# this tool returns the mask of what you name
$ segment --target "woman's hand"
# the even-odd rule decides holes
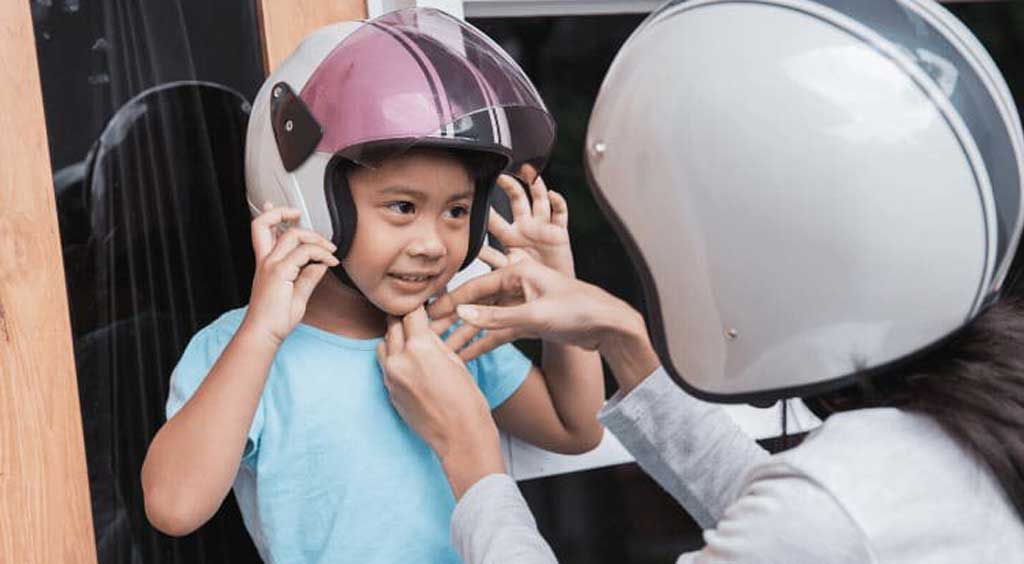
[[[564,275],[541,264],[522,251],[513,251],[507,256],[487,256],[497,270],[471,280],[449,293],[442,295],[428,307],[436,331],[443,331],[455,312],[470,328],[458,328],[448,337],[448,345],[464,359],[474,358],[501,345],[518,339],[531,337],[553,342],[574,345],[590,350],[598,350],[609,363],[622,389],[629,390],[658,366],[658,359],[650,344],[643,319],[631,306],[597,287]],[[485,329],[483,336],[461,348],[475,328]]]
[[[251,222],[252,241],[256,262],[256,266],[249,306],[243,326],[248,331],[254,331],[271,339],[279,345],[303,318],[310,295],[330,267],[340,263],[335,256],[336,247],[316,232],[292,227],[279,236],[280,226],[298,220],[302,212],[293,208],[274,208],[267,202],[263,212]]]
[[[542,178],[538,175],[529,187],[532,206],[522,185],[512,176],[502,174],[496,183],[509,197],[514,222],[509,223],[494,209],[490,210],[488,230],[509,252],[516,249],[526,252],[546,266],[569,276],[574,276],[574,265],[568,230],[568,206],[563,196],[556,192],[548,190]]]
[[[539,338],[547,341],[574,345],[590,350],[597,350],[614,328],[626,321],[635,322],[638,314],[628,305],[597,287],[564,275],[543,265],[521,250],[512,250],[507,257],[489,248],[480,255],[496,270],[471,280],[449,293],[442,295],[428,307],[432,319],[450,319],[455,312],[465,323],[488,331],[464,349],[463,358],[474,358],[505,343],[522,338]]]
[[[400,415],[431,447],[439,457],[457,500],[471,486],[486,475],[504,472],[497,430],[486,401],[460,358],[448,348],[430,328],[426,313],[421,306],[401,319],[389,318],[386,337],[376,349],[391,401]]]

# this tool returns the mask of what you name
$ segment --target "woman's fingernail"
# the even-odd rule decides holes
[[[465,320],[472,320],[477,318],[479,314],[478,310],[475,307],[466,305],[460,305],[456,307],[459,317]]]

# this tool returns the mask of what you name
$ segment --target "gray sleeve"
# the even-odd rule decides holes
[[[771,458],[753,439],[746,435],[720,407],[693,398],[673,383],[663,368],[659,368],[624,397],[614,396],[599,413],[602,423],[613,432],[646,472],[674,497],[703,528],[711,528],[718,522],[727,507],[736,501],[745,478],[752,468]]]
[[[812,480],[794,471],[784,464],[773,462],[756,470],[752,480],[745,485],[738,500],[726,509],[715,529],[705,531],[705,546],[701,551],[682,555],[676,564],[872,564],[878,562],[863,531],[831,493]]]
[[[514,481],[505,474],[493,474],[482,479],[471,487],[458,502],[452,518],[451,529],[452,543],[465,564],[557,564],[556,557],[538,531],[534,518]]]

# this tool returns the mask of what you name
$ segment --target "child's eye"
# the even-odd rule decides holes
[[[414,204],[411,202],[405,201],[391,202],[387,206],[390,210],[400,214],[410,214],[414,213],[416,209]]]
[[[461,218],[466,216],[469,212],[469,208],[460,204],[459,206],[455,206],[450,209],[449,213],[452,218]]]

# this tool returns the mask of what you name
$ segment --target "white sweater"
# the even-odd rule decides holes
[[[840,563],[845,564],[997,564],[1024,563],[1024,524],[989,471],[954,443],[930,418],[894,409],[866,409],[833,415],[797,448],[772,457],[745,435],[721,409],[688,396],[660,368],[624,398],[614,397],[601,413],[601,420],[633,454],[641,466],[705,528],[703,551],[681,555],[676,564],[749,563],[808,564]],[[505,475],[491,475],[474,485],[457,504],[452,523],[452,542],[467,564],[536,564],[556,562],[514,482]]]

